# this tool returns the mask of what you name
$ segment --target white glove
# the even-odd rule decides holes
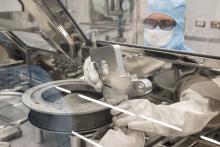
[[[103,75],[99,75],[98,71],[94,68],[94,62],[91,62],[91,58],[89,57],[85,60],[84,67],[84,78],[86,81],[87,82],[97,90],[95,91],[101,92],[102,90],[103,85],[102,80],[106,79],[105,78],[108,74],[108,69],[107,65],[103,67],[102,68],[103,72],[102,70]]]
[[[144,136],[144,133],[139,131],[134,131],[130,130],[129,129],[127,133],[125,133],[120,129],[116,130],[109,130],[101,140],[101,141],[98,143],[104,147],[144,147],[145,140]]]
[[[126,127],[126,126],[130,128],[131,129],[138,130],[146,132],[150,131],[152,127],[151,124],[152,126],[151,122],[149,122],[144,119],[140,118],[137,116],[130,115],[122,113],[116,110],[113,110],[112,108],[111,113],[114,116],[113,119],[114,124],[119,127]],[[141,115],[148,116],[152,118],[154,117],[152,117],[154,113],[153,111],[155,109],[151,106],[155,104],[150,103],[147,99],[136,99],[134,100],[129,100],[122,103],[118,106],[117,107],[128,111],[133,113],[137,115]],[[132,124],[137,123],[139,124],[140,122],[144,122],[145,125],[144,126],[149,128],[140,129],[134,128]],[[149,116],[150,115],[152,116]]]
[[[112,110],[113,120],[116,126],[122,127],[126,126],[130,129],[137,130],[164,136],[184,136],[199,132],[203,129],[212,118],[219,114],[219,109],[215,109],[210,107],[211,101],[213,104],[213,99],[204,98],[197,92],[188,89],[181,94],[181,100],[183,101],[170,105],[156,105],[152,103],[145,99],[130,100],[119,105],[118,107],[134,113],[138,115],[143,115],[156,120],[182,129],[182,131],[178,131],[161,125],[145,119],[134,116],[130,116],[125,114],[121,114],[117,110]]]

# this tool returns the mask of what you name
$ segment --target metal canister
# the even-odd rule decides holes
[[[148,79],[139,79],[135,80],[132,80],[133,93],[134,91],[135,95],[140,96],[146,95],[147,94],[151,92],[152,90],[152,84],[150,80]]]

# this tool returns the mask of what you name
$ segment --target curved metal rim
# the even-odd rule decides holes
[[[20,92],[10,92],[4,91],[6,92],[2,91],[4,92],[0,92],[0,96],[6,96],[10,95],[15,96],[22,96],[24,94]]]
[[[5,99],[7,99],[10,98],[8,99],[12,98],[8,96],[18,97],[22,97],[23,93],[17,92],[0,92],[0,100]]]
[[[85,134],[89,132],[94,131],[101,127],[105,126],[111,123],[112,119],[112,117],[110,114],[110,110],[106,110],[101,112],[90,114],[76,116],[70,115],[59,115],[43,114],[38,112],[32,111],[31,110],[28,116],[30,122],[35,126],[41,129],[42,129],[55,132],[68,133],[72,131],[73,131]]]
[[[34,111],[43,113],[47,114],[66,115],[76,115],[92,113],[102,111],[110,108],[106,108],[106,107],[99,104],[93,103],[95,102],[86,103],[80,106],[81,105],[75,106],[71,106],[63,108],[59,106],[57,106],[52,103],[47,102],[44,100],[43,100],[41,96],[43,92],[44,91],[55,86],[63,85],[68,84],[78,83],[88,85],[84,80],[74,79],[69,79],[67,80],[55,81],[47,83],[42,84],[34,87],[28,90],[23,94],[22,99],[23,103],[29,108]],[[101,101],[105,99],[103,98],[99,99],[101,100]]]

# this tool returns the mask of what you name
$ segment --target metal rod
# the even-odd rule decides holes
[[[76,136],[70,136],[71,142],[71,147],[81,147],[81,139]]]
[[[43,143],[43,130],[40,129],[34,126],[33,126],[34,140],[36,144],[40,144]]]

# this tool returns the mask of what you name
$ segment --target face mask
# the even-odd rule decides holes
[[[172,38],[173,34],[173,30],[162,30],[158,28],[153,29],[145,28],[144,38],[147,44],[154,47],[164,47],[169,43]]]

